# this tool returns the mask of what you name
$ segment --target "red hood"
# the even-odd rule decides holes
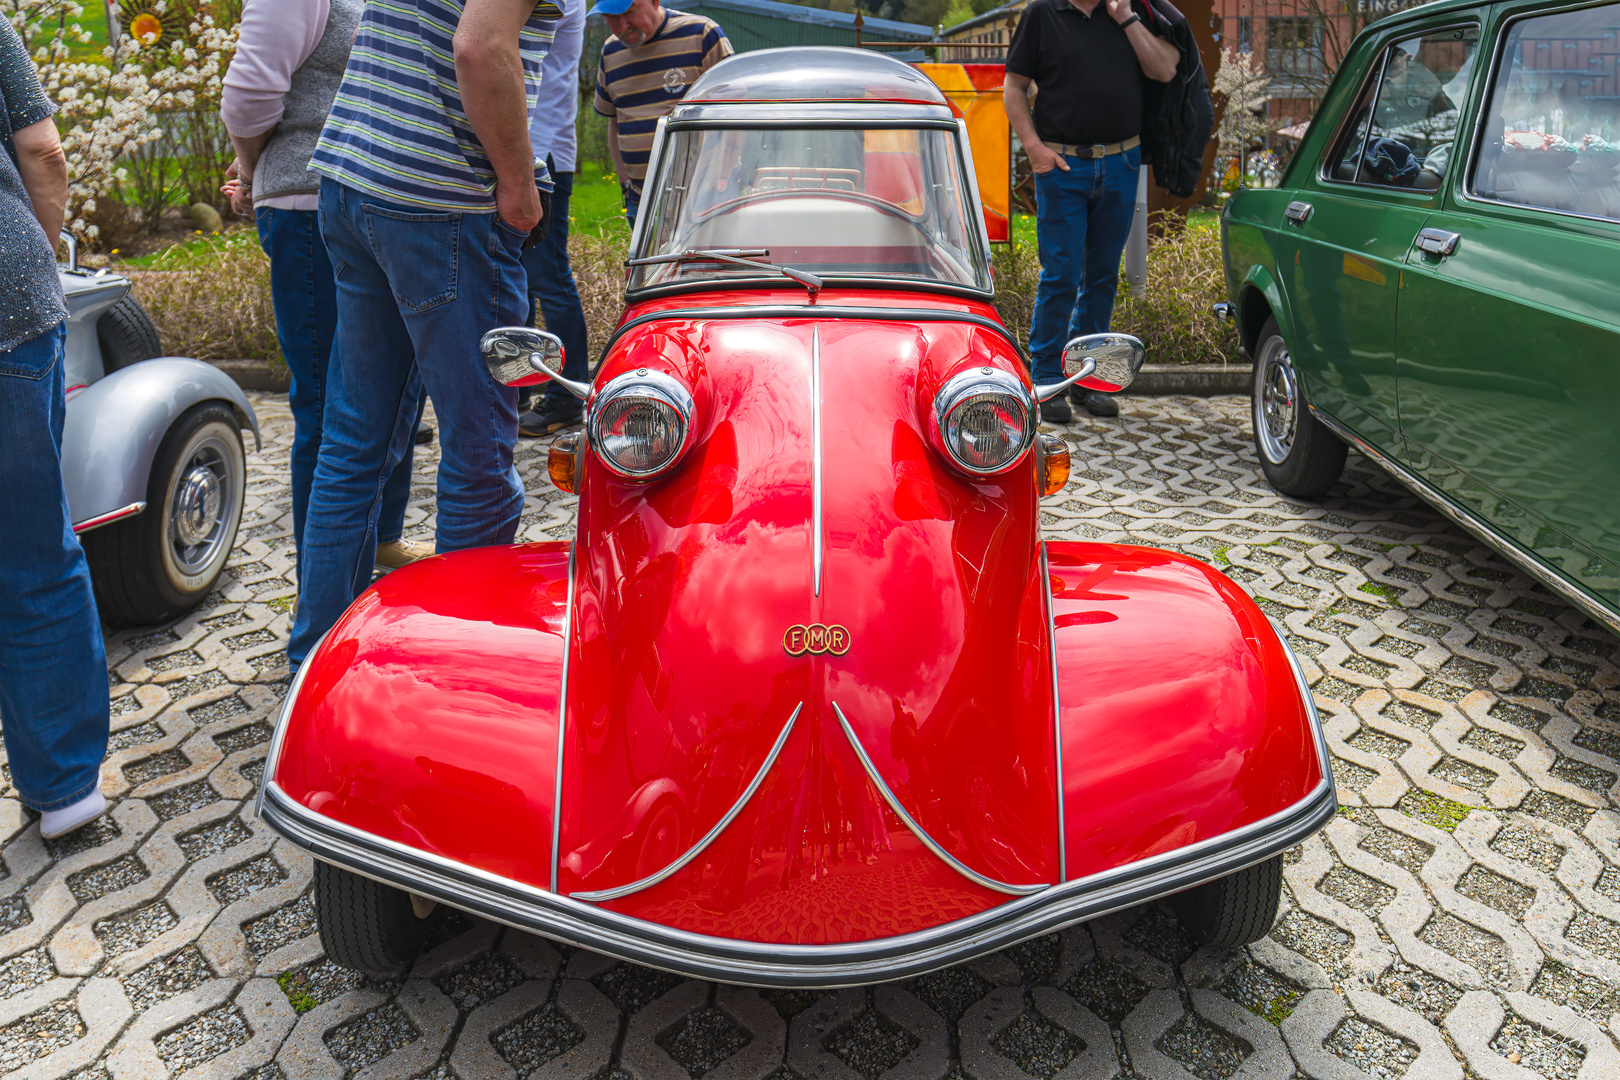
[[[938,383],[968,364],[1022,370],[1006,342],[984,329],[956,323],[726,319],[661,321],[635,329],[617,346],[597,385],[630,367],[662,368],[693,387],[700,430],[693,456],[666,480],[640,486],[588,465],[582,478],[560,845],[563,893],[621,887],[661,869],[704,837],[739,800],[797,708],[794,729],[748,806],[695,861],[663,883],[612,902],[619,910],[681,928],[777,941],[854,940],[895,933],[894,903],[915,910],[917,928],[978,911],[1008,897],[974,883],[924,847],[868,778],[833,709],[836,704],[892,794],[923,831],[972,871],[1003,883],[1034,884],[1056,881],[1056,812],[1050,679],[1038,568],[1032,459],[996,481],[966,483],[925,446],[923,420]],[[792,626],[843,628],[848,651],[790,655],[783,638]],[[819,351],[822,563],[819,595],[814,571],[814,357]],[[804,915],[831,900],[839,911],[836,930]],[[847,905],[848,888],[871,894],[874,905]]]

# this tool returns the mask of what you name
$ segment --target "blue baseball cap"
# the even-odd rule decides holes
[[[598,0],[587,14],[622,15],[633,5],[633,0]]]

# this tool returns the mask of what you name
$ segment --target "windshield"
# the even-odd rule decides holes
[[[664,149],[658,178],[641,210],[647,217],[641,256],[662,256],[703,249],[746,250],[757,260],[829,278],[877,276],[943,283],[989,291],[988,263],[957,149],[955,130],[935,128],[820,128],[708,128],[671,131]],[[760,269],[718,261],[688,259],[634,267],[628,284],[631,290],[691,281],[719,281],[762,277]]]

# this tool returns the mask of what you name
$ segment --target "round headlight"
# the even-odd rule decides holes
[[[609,382],[592,403],[587,426],[590,442],[597,455],[610,470],[629,479],[649,479],[672,467],[683,454],[690,438],[693,400],[685,386],[668,374],[640,369],[620,376]]]
[[[948,380],[935,399],[935,412],[941,442],[957,466],[974,475],[989,475],[1013,466],[1029,449],[1035,433],[1033,402],[1028,389],[1012,374],[993,368],[975,368],[961,373]]]

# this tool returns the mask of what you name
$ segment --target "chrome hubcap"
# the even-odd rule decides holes
[[[181,481],[176,495],[174,516],[176,537],[183,545],[190,546],[204,542],[218,523],[222,504],[221,484],[218,477],[205,466],[198,465],[190,470]]]
[[[1281,464],[1288,457],[1297,428],[1299,404],[1297,379],[1285,343],[1278,337],[1272,337],[1260,360],[1260,376],[1253,403],[1255,433],[1260,450],[1271,464]]]
[[[167,527],[168,558],[176,571],[187,577],[203,574],[223,552],[232,520],[238,482],[232,475],[230,448],[218,437],[208,436],[193,444],[183,465],[178,469],[169,504]]]

